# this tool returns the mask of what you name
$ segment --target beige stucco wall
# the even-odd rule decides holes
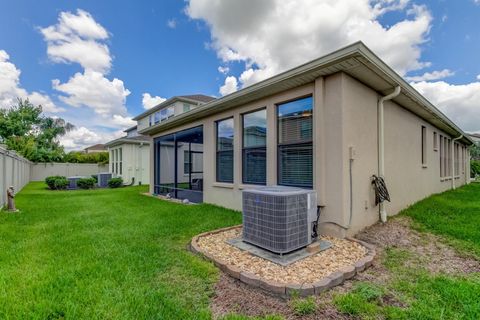
[[[451,138],[448,134],[431,125],[422,119],[391,101],[386,101],[385,110],[385,178],[392,202],[387,202],[385,207],[389,215],[393,215],[408,206],[429,195],[451,189],[451,179],[441,179],[439,151],[434,149],[433,142],[433,134],[446,136]],[[379,97],[377,93],[349,76],[342,74],[344,118],[343,130],[344,134],[343,152],[344,156],[343,164],[346,174],[349,162],[349,147],[354,147],[356,153],[352,162],[353,182],[353,212],[352,227],[346,234],[353,234],[365,227],[374,223],[378,220],[378,208],[375,204],[374,192],[370,185],[371,176],[377,172],[377,101]],[[468,175],[467,166],[459,163],[460,172],[456,180],[456,186],[466,184]],[[422,165],[422,140],[421,131],[422,126],[426,126],[426,165]],[[349,218],[349,206],[344,211],[344,216]],[[346,187],[345,194],[349,195],[349,182]],[[468,155],[464,162],[468,162]],[[462,156],[458,156],[461,162]]]
[[[204,133],[204,201],[235,209],[241,210],[241,190],[253,186],[246,186],[241,183],[242,172],[241,163],[241,114],[265,107],[267,111],[267,185],[277,184],[277,141],[276,104],[313,94],[314,102],[313,123],[314,185],[322,210],[320,232],[339,236],[352,235],[365,227],[378,221],[378,212],[371,183],[371,176],[377,173],[378,165],[377,136],[377,102],[379,97],[376,92],[345,74],[339,73],[325,78],[319,78],[315,82],[214,115],[155,135],[156,137],[197,126],[203,125]],[[441,181],[439,174],[439,152],[433,150],[433,131],[448,136],[405,109],[392,102],[385,102],[385,160],[386,180],[392,200],[386,207],[390,215],[398,213],[401,209],[433,193],[444,191],[450,187],[450,181]],[[215,175],[215,121],[229,117],[234,117],[234,183],[217,183]],[[421,125],[427,126],[427,166],[423,167],[421,161]],[[350,218],[350,163],[352,172],[352,219],[350,227],[346,230],[338,225],[348,226]],[[466,176],[462,171],[456,185],[465,184]],[[153,170],[151,170],[150,181],[150,190],[153,194]],[[153,148],[150,149],[151,165],[153,164]],[[353,161],[350,160],[351,148],[353,152]],[[467,165],[465,172],[469,172]]]

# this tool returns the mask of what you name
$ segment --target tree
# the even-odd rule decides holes
[[[28,159],[35,162],[51,162],[62,161],[65,153],[63,148],[57,139],[75,127],[61,118],[46,117],[42,115],[42,107],[34,105],[27,100],[18,99],[18,104],[8,109],[0,110],[0,139],[6,144],[8,148],[16,151],[23,156]]]

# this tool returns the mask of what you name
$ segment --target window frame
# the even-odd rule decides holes
[[[424,168],[427,167],[427,130],[426,126],[422,125],[421,128],[421,159],[422,165]]]
[[[437,133],[435,130],[433,133],[433,149],[434,151],[438,151],[438,138]]]
[[[314,134],[313,129],[314,115],[313,117],[314,109],[314,102],[312,93],[306,95],[297,97],[280,102],[275,104],[276,126],[276,136],[277,152],[276,156],[277,160],[277,174],[276,179],[278,185],[296,187],[306,189],[313,189],[315,183],[314,178],[313,170],[314,164],[313,142]],[[305,141],[301,143],[280,143],[280,133],[279,116],[279,112],[280,106],[285,104],[299,100],[305,99],[310,97],[312,100],[311,112],[312,112],[311,118],[312,124],[312,133],[309,141]],[[281,160],[280,153],[283,146],[299,146],[301,147],[306,146],[310,147],[312,154],[312,182],[310,186],[301,185],[297,184],[293,184],[281,183],[280,179],[281,175]]]
[[[242,184],[257,185],[267,185],[267,143],[268,121],[268,114],[267,107],[265,106],[260,108],[248,111],[240,114],[241,118],[241,125],[242,133],[241,131],[242,147],[241,145],[242,157]],[[265,137],[265,142],[264,146],[245,147],[245,137],[244,133],[245,129],[245,122],[244,116],[247,115],[258,112],[259,111],[265,111],[265,126],[266,130]],[[265,182],[263,183],[247,181],[245,179],[245,172],[244,168],[245,162],[245,150],[259,150],[264,150],[265,154]]]
[[[235,143],[234,145],[235,137],[235,120],[233,115],[228,117],[220,119],[215,121],[215,174],[216,176],[215,181],[220,183],[224,183],[233,184],[235,180],[235,167],[234,169],[235,162],[234,157],[235,159]],[[232,151],[231,149],[232,155],[232,177],[231,181],[219,179],[219,165],[218,161],[219,157],[219,154],[223,152],[229,151],[231,150],[224,150],[220,151],[218,150],[219,128],[219,123],[223,121],[229,120],[231,119],[233,123],[233,132]]]

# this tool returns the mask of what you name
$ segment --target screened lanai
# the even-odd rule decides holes
[[[201,126],[180,131],[154,139],[154,194],[169,195],[174,198],[181,199],[187,199],[191,202],[195,203],[199,203],[203,201],[203,127]]]

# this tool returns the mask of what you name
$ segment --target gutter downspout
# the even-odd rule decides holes
[[[451,180],[451,186],[454,191],[455,188],[455,160],[454,156],[455,148],[455,141],[456,141],[463,138],[463,134],[458,137],[453,139],[452,138],[451,161],[451,168],[450,168],[452,173]]]
[[[394,98],[400,94],[401,88],[400,86],[396,86],[393,92],[387,96],[381,97],[378,101],[378,175],[384,179],[385,170],[384,159],[385,159],[384,150],[384,101],[390,100]],[[380,214],[380,218],[382,222],[387,222],[387,215],[383,201],[379,205]]]

